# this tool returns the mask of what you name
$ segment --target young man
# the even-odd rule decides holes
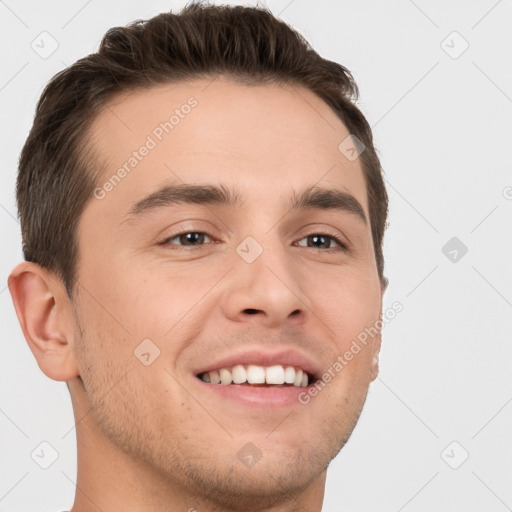
[[[72,511],[321,511],[327,466],[346,443],[360,415],[370,383],[377,375],[383,293],[386,287],[382,248],[388,200],[369,125],[354,103],[358,91],[348,70],[317,55],[303,38],[264,9],[191,5],[178,14],[168,13],[107,32],[98,51],[57,74],[45,89],[20,160],[17,192],[25,260],[13,270],[8,283],[23,333],[42,371],[51,379],[67,382],[74,409],[78,450],[77,491]]]

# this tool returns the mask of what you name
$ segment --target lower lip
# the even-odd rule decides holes
[[[206,383],[196,377],[195,379],[198,383],[205,391],[214,393],[223,398],[239,402],[249,406],[253,406],[263,408],[278,408],[296,405],[301,405],[299,398],[300,393],[307,393],[307,387],[285,386],[280,387],[276,386],[270,387],[255,387],[248,385],[241,385],[233,384],[227,385]]]

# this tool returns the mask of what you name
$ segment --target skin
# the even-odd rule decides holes
[[[88,136],[105,165],[98,183],[103,184],[168,116],[194,95],[199,104],[102,200],[90,198],[78,224],[79,261],[77,294],[71,302],[61,281],[51,272],[27,261],[16,266],[10,277],[10,290],[23,333],[42,371],[53,380],[68,382],[75,416],[78,456],[77,492],[72,512],[118,510],[143,511],[321,511],[328,464],[347,441],[359,417],[370,384],[378,374],[379,333],[306,405],[297,404],[284,408],[253,408],[204,391],[192,370],[243,348],[274,349],[278,347],[296,349],[327,371],[364,328],[375,324],[381,314],[384,289],[377,273],[371,231],[356,215],[332,210],[289,210],[286,206],[290,193],[316,184],[353,194],[369,217],[365,183],[359,159],[351,162],[337,149],[349,132],[324,101],[303,88],[276,85],[246,86],[220,76],[214,80],[160,86],[118,96],[97,117]],[[174,183],[221,184],[237,189],[245,205],[238,209],[217,205],[178,204],[154,211],[134,221],[122,222],[130,206],[162,185]],[[262,255],[249,265],[237,254],[236,247],[249,235],[263,247]],[[133,350],[148,337],[160,349],[160,356],[149,366],[142,365]],[[308,236],[320,233],[338,237],[351,245],[346,252],[332,240],[329,249],[307,246]],[[208,233],[203,245],[187,246],[177,238],[163,246],[160,241],[182,232]],[[242,464],[236,454],[248,441],[257,447],[262,457],[252,468]]]

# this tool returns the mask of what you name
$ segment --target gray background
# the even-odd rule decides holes
[[[380,377],[373,383],[360,422],[348,444],[329,467],[324,511],[512,511],[512,413],[511,344],[512,273],[511,268],[512,172],[510,154],[512,128],[511,1],[344,1],[268,0],[269,7],[307,37],[317,51],[351,69],[361,89],[361,107],[372,125],[383,164],[391,201],[390,222],[385,245],[386,273],[390,280],[384,308],[399,300],[404,309],[384,330]],[[1,158],[0,221],[2,240],[0,302],[2,341],[0,345],[0,511],[58,511],[70,508],[75,492],[76,452],[71,403],[65,384],[51,381],[40,371],[22,335],[6,285],[8,272],[22,258],[14,195],[17,158],[30,128],[36,101],[51,76],[80,57],[95,51],[105,29],[185,5],[180,1],[28,1],[0,0],[0,49]],[[35,451],[51,458],[51,449],[40,442],[51,443],[59,457],[47,470],[40,467],[30,455]],[[52,38],[59,44],[54,54],[39,56],[52,49]]]

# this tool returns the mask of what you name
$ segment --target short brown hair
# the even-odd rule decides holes
[[[107,31],[101,42],[98,52],[84,57],[54,76],[46,86],[38,103],[33,125],[20,156],[17,184],[17,198],[25,258],[55,272],[63,281],[71,298],[74,290],[78,262],[77,223],[95,187],[95,165],[100,163],[87,143],[87,131],[103,106],[117,94],[140,88],[197,78],[210,78],[223,74],[248,83],[284,83],[305,87],[321,98],[335,111],[350,133],[356,136],[366,148],[360,156],[366,184],[370,218],[377,268],[382,282],[386,281],[383,275],[384,263],[382,247],[388,209],[388,198],[378,157],[375,150],[370,126],[355,103],[358,97],[358,88],[350,72],[341,65],[323,58],[315,52],[301,35],[263,8],[235,6],[210,6],[191,3],[178,13],[162,13],[148,20],[138,20],[125,27],[115,27]]]

